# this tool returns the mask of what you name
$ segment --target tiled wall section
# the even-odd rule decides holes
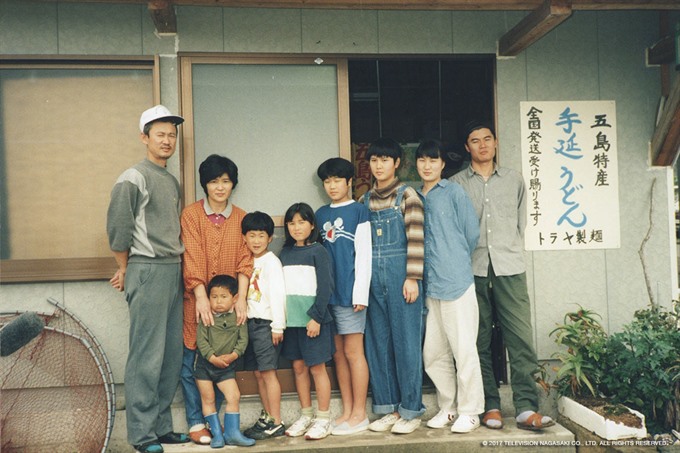
[[[648,267],[657,300],[666,305],[671,302],[670,257],[671,233],[669,229],[667,169],[649,169],[648,147],[660,93],[659,69],[645,66],[644,49],[658,40],[658,14],[654,12],[600,12],[575,12],[571,18],[516,58],[497,60],[497,104],[501,163],[520,170],[519,102],[525,100],[614,99],[617,103],[622,248],[604,251],[526,253],[538,356],[547,360],[556,348],[547,336],[566,311],[581,305],[598,310],[609,328],[615,330],[631,319],[633,311],[649,303],[638,250],[648,228],[650,201],[654,204],[652,234],[648,247]],[[0,4],[0,54],[34,54],[161,55],[162,102],[176,110],[178,103],[176,51],[297,53],[406,54],[495,54],[497,39],[524,17],[524,12],[371,11],[177,7],[178,36],[158,37],[144,5],[46,3],[3,0]],[[0,310],[50,309],[44,300],[51,296],[63,301],[91,327],[109,353],[117,382],[122,381],[127,337],[127,309],[122,296],[111,289],[106,282],[3,285],[0,289]],[[178,176],[180,163],[174,158],[169,168]],[[651,181],[657,179],[655,198],[650,200]]]

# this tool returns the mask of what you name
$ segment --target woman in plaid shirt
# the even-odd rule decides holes
[[[236,304],[237,323],[241,325],[246,322],[247,308],[246,303],[249,281],[253,267],[253,258],[241,234],[241,222],[246,213],[240,208],[232,204],[229,198],[238,181],[238,169],[234,162],[225,157],[214,154],[207,157],[199,168],[200,183],[207,197],[186,207],[181,214],[181,238],[186,247],[183,258],[184,298],[184,318],[183,331],[184,347],[181,380],[185,403],[186,415],[192,441],[199,444],[210,444],[211,436],[205,425],[201,410],[201,399],[194,380],[193,371],[196,355],[196,332],[198,321],[209,327],[214,322],[206,289],[211,278],[220,274],[231,275],[238,280],[238,300]],[[218,391],[217,408],[221,405],[221,395]]]

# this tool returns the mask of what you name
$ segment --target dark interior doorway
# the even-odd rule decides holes
[[[357,169],[354,198],[361,196],[371,182],[367,162],[362,165],[361,154],[371,141],[379,137],[391,137],[404,145],[406,161],[421,139],[435,139],[440,140],[447,151],[445,177],[451,176],[468,164],[469,159],[464,147],[464,136],[465,124],[473,119],[495,121],[495,55],[482,56],[359,58],[348,60],[350,107],[350,133],[353,146],[353,156]],[[492,355],[494,362],[494,374],[499,384],[508,382],[505,350],[499,325],[495,323],[492,339]],[[413,183],[405,174],[399,174],[400,179]],[[426,375],[425,383],[430,382]]]
[[[348,63],[350,100],[350,126],[352,144],[369,143],[377,137],[390,137],[403,144],[415,144],[424,139],[436,139],[441,141],[448,150],[447,176],[456,172],[467,159],[463,144],[464,124],[473,119],[495,120],[495,57],[489,56],[413,58],[350,59]]]

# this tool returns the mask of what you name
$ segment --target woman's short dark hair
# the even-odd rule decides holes
[[[337,157],[338,158],[331,158],[325,161],[318,167],[317,174],[321,181],[325,181],[327,178],[334,177],[345,178],[349,183],[349,179],[354,178],[354,167],[351,162],[345,159]]]
[[[218,274],[211,279],[208,285],[207,291],[209,296],[212,289],[216,287],[224,288],[228,290],[232,296],[236,295],[238,292],[238,281],[233,277],[228,275]]]
[[[295,214],[299,214],[302,219],[307,221],[312,224],[313,228],[310,235],[305,242],[308,244],[319,242],[319,233],[316,224],[314,211],[308,204],[301,202],[295,203],[289,207],[284,216],[284,227],[285,239],[284,246],[292,246],[297,242],[290,234],[287,224],[292,221]]]
[[[268,214],[258,211],[246,214],[243,219],[241,225],[242,234],[244,235],[250,231],[265,231],[269,237],[273,236],[274,229],[275,225],[271,217]]]
[[[439,141],[430,139],[422,141],[416,151],[415,156],[415,160],[423,157],[427,157],[435,159],[440,158],[444,161],[445,156],[442,150],[442,145]]]
[[[207,195],[207,184],[211,181],[221,176],[226,173],[233,184],[233,188],[236,188],[238,181],[238,168],[232,160],[226,157],[215,154],[211,154],[199,165],[199,171],[200,183],[206,195]]]
[[[370,145],[366,154],[366,159],[369,160],[374,156],[379,157],[391,157],[395,161],[403,158],[403,149],[396,140],[389,138],[383,137],[377,139]]]

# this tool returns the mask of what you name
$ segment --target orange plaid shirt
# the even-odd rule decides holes
[[[209,282],[212,277],[219,274],[224,274],[236,277],[238,273],[246,275],[249,279],[253,270],[253,258],[251,252],[247,248],[241,232],[241,222],[246,213],[242,209],[232,205],[232,211],[228,218],[220,225],[213,224],[208,217],[203,206],[204,200],[200,200],[185,208],[181,215],[181,237],[185,247],[183,258],[184,302],[183,340],[186,347],[195,351],[196,347],[197,319],[196,314],[196,300],[193,290],[202,283],[207,288]]]

